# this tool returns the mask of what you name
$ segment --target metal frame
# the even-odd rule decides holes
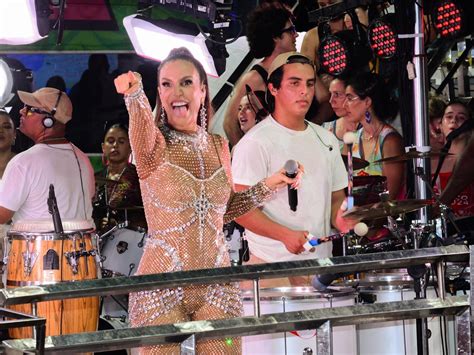
[[[317,348],[324,353],[332,354],[332,327],[341,325],[356,324],[380,321],[407,319],[446,315],[456,315],[458,353],[471,354],[471,324],[468,320],[469,312],[474,297],[461,296],[444,298],[440,291],[441,298],[415,300],[310,310],[221,320],[198,321],[147,327],[119,329],[59,336],[47,337],[45,341],[45,352],[70,352],[101,351],[174,342],[182,343],[181,353],[194,355],[196,340],[207,338],[216,338],[285,332],[286,331],[318,328]],[[459,245],[443,247],[351,256],[305,261],[267,264],[161,274],[84,281],[43,286],[0,290],[0,301],[5,305],[96,295],[117,294],[145,289],[185,286],[192,284],[206,284],[251,279],[255,281],[255,290],[258,296],[259,289],[258,280],[293,275],[314,274],[330,274],[402,267],[426,263],[437,263],[438,274],[443,272],[442,263],[447,261],[466,262],[470,259],[471,267],[474,267],[474,249]],[[36,339],[7,340],[3,344],[9,349],[23,351],[33,351],[41,340],[41,333]]]

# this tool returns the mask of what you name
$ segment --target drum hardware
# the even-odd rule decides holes
[[[409,161],[415,159],[430,159],[436,157],[440,157],[454,155],[450,153],[446,153],[439,151],[430,151],[422,152],[416,150],[416,147],[410,147],[408,151],[400,155],[381,159],[373,162],[374,164],[387,163],[395,163]]]
[[[354,220],[374,220],[391,216],[396,216],[417,210],[419,209],[433,204],[433,200],[423,199],[411,199],[406,200],[391,200],[355,207],[345,212],[342,216]]]
[[[24,270],[25,276],[30,276],[32,270],[34,266],[39,255],[39,253],[38,252],[34,252],[34,245],[29,237],[28,239],[27,237],[26,244],[26,251],[22,253],[24,266]]]

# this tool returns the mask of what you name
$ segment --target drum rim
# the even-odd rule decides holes
[[[53,231],[49,232],[31,232],[19,231],[11,230],[7,232],[7,238],[15,240],[24,240],[29,238],[34,237],[39,240],[63,240],[72,239],[73,234],[81,234],[81,236],[90,236],[94,235],[95,229],[91,227],[91,229],[76,230],[70,231],[65,231],[61,234],[57,234]]]
[[[330,287],[325,291],[318,291],[310,286],[297,286],[295,287],[286,287],[264,288],[260,289],[260,295],[259,299],[262,301],[281,301],[282,299],[289,300],[310,300],[321,299],[330,300],[335,299],[340,300],[355,297],[356,292],[353,288],[347,287]],[[243,290],[242,295],[244,301],[249,301],[254,299],[254,295],[252,290]]]

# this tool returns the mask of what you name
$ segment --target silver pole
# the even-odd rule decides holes
[[[419,6],[419,2],[414,2],[415,10],[414,48],[414,54],[413,61],[415,76],[413,81],[414,99],[414,119],[415,145],[417,148],[429,146],[429,133],[427,119],[427,78],[426,71],[427,65],[424,44],[424,34],[423,9]],[[429,192],[427,188],[426,183],[420,176],[415,175],[415,193],[417,199],[424,199],[429,198]],[[429,159],[416,159],[415,168],[430,176],[430,168]],[[420,221],[423,225],[428,223],[428,217],[427,208],[420,209]]]

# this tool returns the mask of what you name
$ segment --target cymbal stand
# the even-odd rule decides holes
[[[431,185],[428,180],[426,174],[423,174],[422,169],[418,167],[414,170],[415,175],[420,177],[425,181],[427,186],[430,191],[432,196],[438,204],[440,209],[441,221],[441,229],[442,233],[441,238],[446,240],[448,237],[447,222],[449,221],[455,229],[457,234],[461,235],[462,233],[455,221],[455,217],[450,208],[443,203],[441,201]]]

